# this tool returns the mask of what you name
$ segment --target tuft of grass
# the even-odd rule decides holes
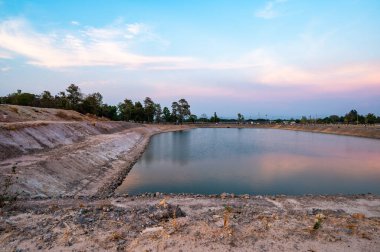
[[[232,212],[233,208],[230,206],[225,206],[224,215],[223,213],[224,221],[224,228],[228,228],[229,223],[230,215]]]
[[[15,112],[13,113],[19,114],[19,111],[17,107],[11,107],[13,106],[9,107],[11,111]]]
[[[18,194],[16,193],[12,193],[10,189],[11,189],[11,186],[15,183],[17,179],[16,174],[16,166],[12,166],[11,170],[11,174],[5,175],[3,181],[2,179],[2,184],[0,184],[0,208],[9,203],[11,203],[17,199]]]
[[[173,215],[172,224],[174,229],[177,230],[178,225],[177,224],[176,213],[176,209],[173,209]]]
[[[117,241],[121,239],[122,239],[122,234],[118,232],[113,232],[110,237],[110,240],[113,241]]]
[[[322,223],[325,218],[327,218],[322,214],[320,213],[316,215],[315,223],[313,227],[313,230],[317,230],[321,228],[322,227]]]
[[[55,115],[60,118],[65,119],[67,120],[72,119],[68,114],[62,111],[58,111]]]

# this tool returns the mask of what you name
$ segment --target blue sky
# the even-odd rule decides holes
[[[183,97],[190,102],[193,113],[211,115],[215,110],[220,116],[233,117],[240,111],[247,118],[266,114],[270,117],[299,117],[303,115],[316,115],[342,114],[353,108],[364,114],[370,112],[380,114],[380,1],[358,0],[329,0],[309,1],[287,0],[253,1],[136,1],[59,1],[26,1],[0,0],[0,95],[5,95],[19,89],[28,92],[40,93],[44,90],[51,90],[53,94],[65,89],[71,82],[79,85],[84,93],[101,92],[106,103],[115,104],[124,99],[143,100],[146,95],[165,106],[170,106],[171,102]]]

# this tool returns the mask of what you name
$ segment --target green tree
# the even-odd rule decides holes
[[[172,102],[172,107],[171,105],[172,109],[171,116],[171,121],[174,122],[178,123],[179,113],[179,104],[176,102]]]
[[[107,105],[108,104],[103,104],[101,107],[101,116],[109,118],[111,120],[118,120],[117,106]]]
[[[69,108],[69,103],[66,95],[65,92],[62,91],[60,92],[56,95],[55,96],[54,101],[55,99],[55,106],[56,108],[67,109]]]
[[[167,108],[169,107],[164,107],[163,110],[163,118],[165,122],[170,122],[171,120],[171,114],[169,109]]]
[[[80,88],[74,84],[71,84],[66,90],[68,94],[67,95],[67,99],[69,104],[69,108],[72,109],[77,110],[79,105],[82,101],[83,97],[83,95],[80,91]]]
[[[195,123],[197,120],[197,116],[193,114],[191,114],[188,119],[190,122]]]
[[[347,123],[356,123],[358,119],[358,113],[357,111],[353,109],[354,110],[352,110],[348,113],[345,115],[344,120]]]
[[[103,97],[102,96],[99,92],[95,92],[97,93],[90,94],[85,97],[81,106],[82,113],[88,113],[93,114],[99,116],[101,115],[102,101]]]
[[[306,116],[302,116],[300,122],[302,124],[307,124],[308,121]]]
[[[183,98],[178,101],[178,118],[181,124],[182,124],[183,120],[188,118],[191,114],[190,110],[190,106],[187,101]]]
[[[202,113],[199,119],[199,121],[203,122],[207,122],[208,121],[208,117],[207,116],[204,112],[203,115]]]
[[[340,122],[340,117],[337,115],[330,115],[329,118],[331,123],[335,124],[336,123]]]
[[[237,116],[237,120],[239,124],[243,122],[244,120],[244,116],[240,113],[238,113]]]
[[[162,120],[162,116],[163,112],[162,111],[161,106],[162,105],[158,104],[153,105],[155,106],[155,110],[153,111],[155,111],[154,116],[155,122],[160,123]]]
[[[137,122],[143,122],[145,118],[144,108],[141,102],[135,102],[134,107],[134,109],[132,115],[132,120],[136,121]]]
[[[369,124],[375,124],[376,122],[376,118],[375,114],[371,113],[368,113],[365,118],[365,122]]]
[[[145,116],[145,120],[149,123],[153,122],[154,115],[155,113],[155,103],[153,101],[150,97],[146,97],[144,101],[144,108]]]
[[[43,92],[40,96],[40,105],[41,107],[50,108],[55,107],[55,102],[54,95],[53,97],[49,91],[43,91]]]
[[[118,105],[118,109],[120,114],[120,119],[126,121],[128,121],[133,120],[132,115],[133,117],[134,109],[134,105],[132,100],[126,99],[125,99],[123,103],[119,103]]]
[[[218,117],[216,112],[214,112],[214,114],[210,119],[211,122],[218,123],[220,120],[220,118]]]

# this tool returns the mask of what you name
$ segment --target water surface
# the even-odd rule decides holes
[[[315,194],[334,194],[341,193],[345,194],[370,193],[380,194],[380,140],[314,133],[271,129],[235,129],[208,128],[166,133],[153,136],[147,149],[141,158],[135,165],[117,192],[133,194],[148,192],[184,193],[195,193],[210,194],[228,192],[239,194],[247,193],[252,194],[284,194],[297,195],[310,193]]]

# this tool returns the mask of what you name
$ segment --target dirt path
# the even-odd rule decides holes
[[[0,242],[3,251],[32,251],[41,250],[64,251],[380,251],[380,197],[371,195],[357,196],[309,196],[297,197],[275,196],[268,197],[243,195],[239,196],[224,194],[217,196],[187,195],[163,195],[158,193],[144,196],[110,198],[103,200],[66,199],[19,202],[11,208],[3,209],[0,218]]]

